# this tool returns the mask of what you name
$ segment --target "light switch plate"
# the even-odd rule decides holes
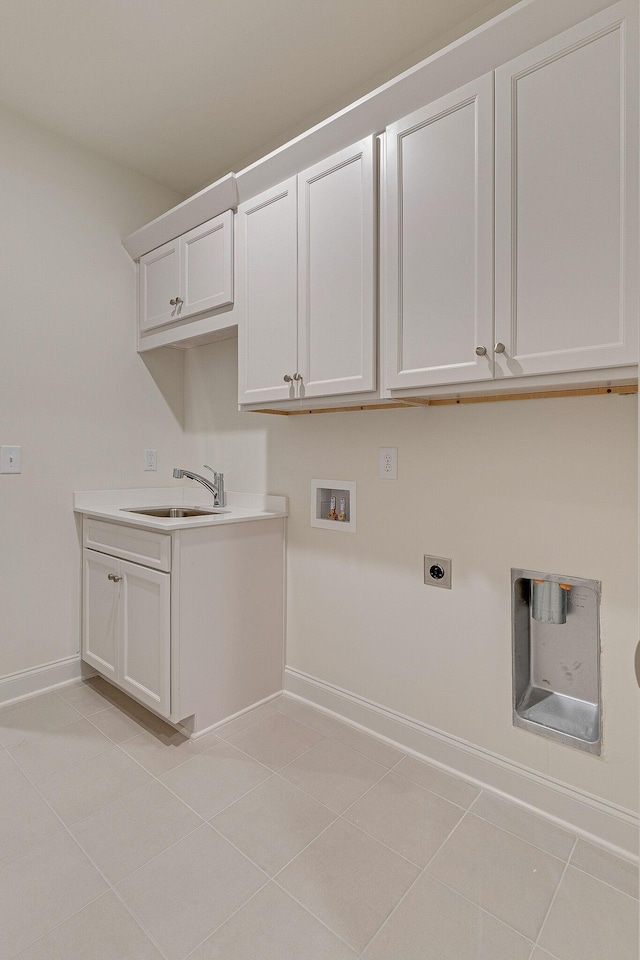
[[[0,445],[0,473],[5,474],[17,474],[21,473],[21,446]]]

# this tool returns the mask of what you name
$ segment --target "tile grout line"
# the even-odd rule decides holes
[[[540,946],[541,949],[544,949],[539,942],[540,937],[554,905],[565,876],[569,866],[570,861],[578,841],[577,836],[558,882],[555,890],[534,941],[536,946]]]

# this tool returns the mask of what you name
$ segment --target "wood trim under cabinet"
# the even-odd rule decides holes
[[[430,406],[455,405],[522,400],[601,395],[633,395],[638,393],[638,384],[625,384],[606,387],[593,387],[564,390],[546,390],[519,393],[489,394],[451,398],[417,397],[403,398],[402,402],[392,401],[385,403],[378,402],[351,406],[342,406],[301,410],[261,409],[253,410],[246,412],[269,414],[283,416],[297,416],[302,415],[403,408],[410,408]]]

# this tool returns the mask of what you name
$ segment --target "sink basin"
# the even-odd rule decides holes
[[[163,506],[139,508],[126,508],[123,512],[127,512],[154,517],[176,519],[195,517],[204,517],[224,513],[228,511],[214,508],[206,508],[190,506],[179,507]]]

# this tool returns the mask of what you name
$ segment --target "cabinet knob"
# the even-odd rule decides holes
[[[296,381],[302,381],[303,377],[299,373],[295,373],[293,377],[293,380]]]
[[[506,349],[505,345],[501,342],[497,342],[494,347],[495,353],[500,354],[504,353]]]
[[[121,581],[122,577],[112,573],[111,573],[109,574],[108,575],[108,580],[115,582],[113,583]]]
[[[484,356],[487,354],[487,350],[485,346],[480,345],[475,348],[475,351],[476,355],[480,356]]]
[[[285,383],[289,383],[291,382],[293,378],[290,375],[286,374],[285,374],[283,379]]]
[[[170,305],[174,306],[178,306],[182,304],[184,302],[181,298],[177,297],[175,298],[170,300]]]

